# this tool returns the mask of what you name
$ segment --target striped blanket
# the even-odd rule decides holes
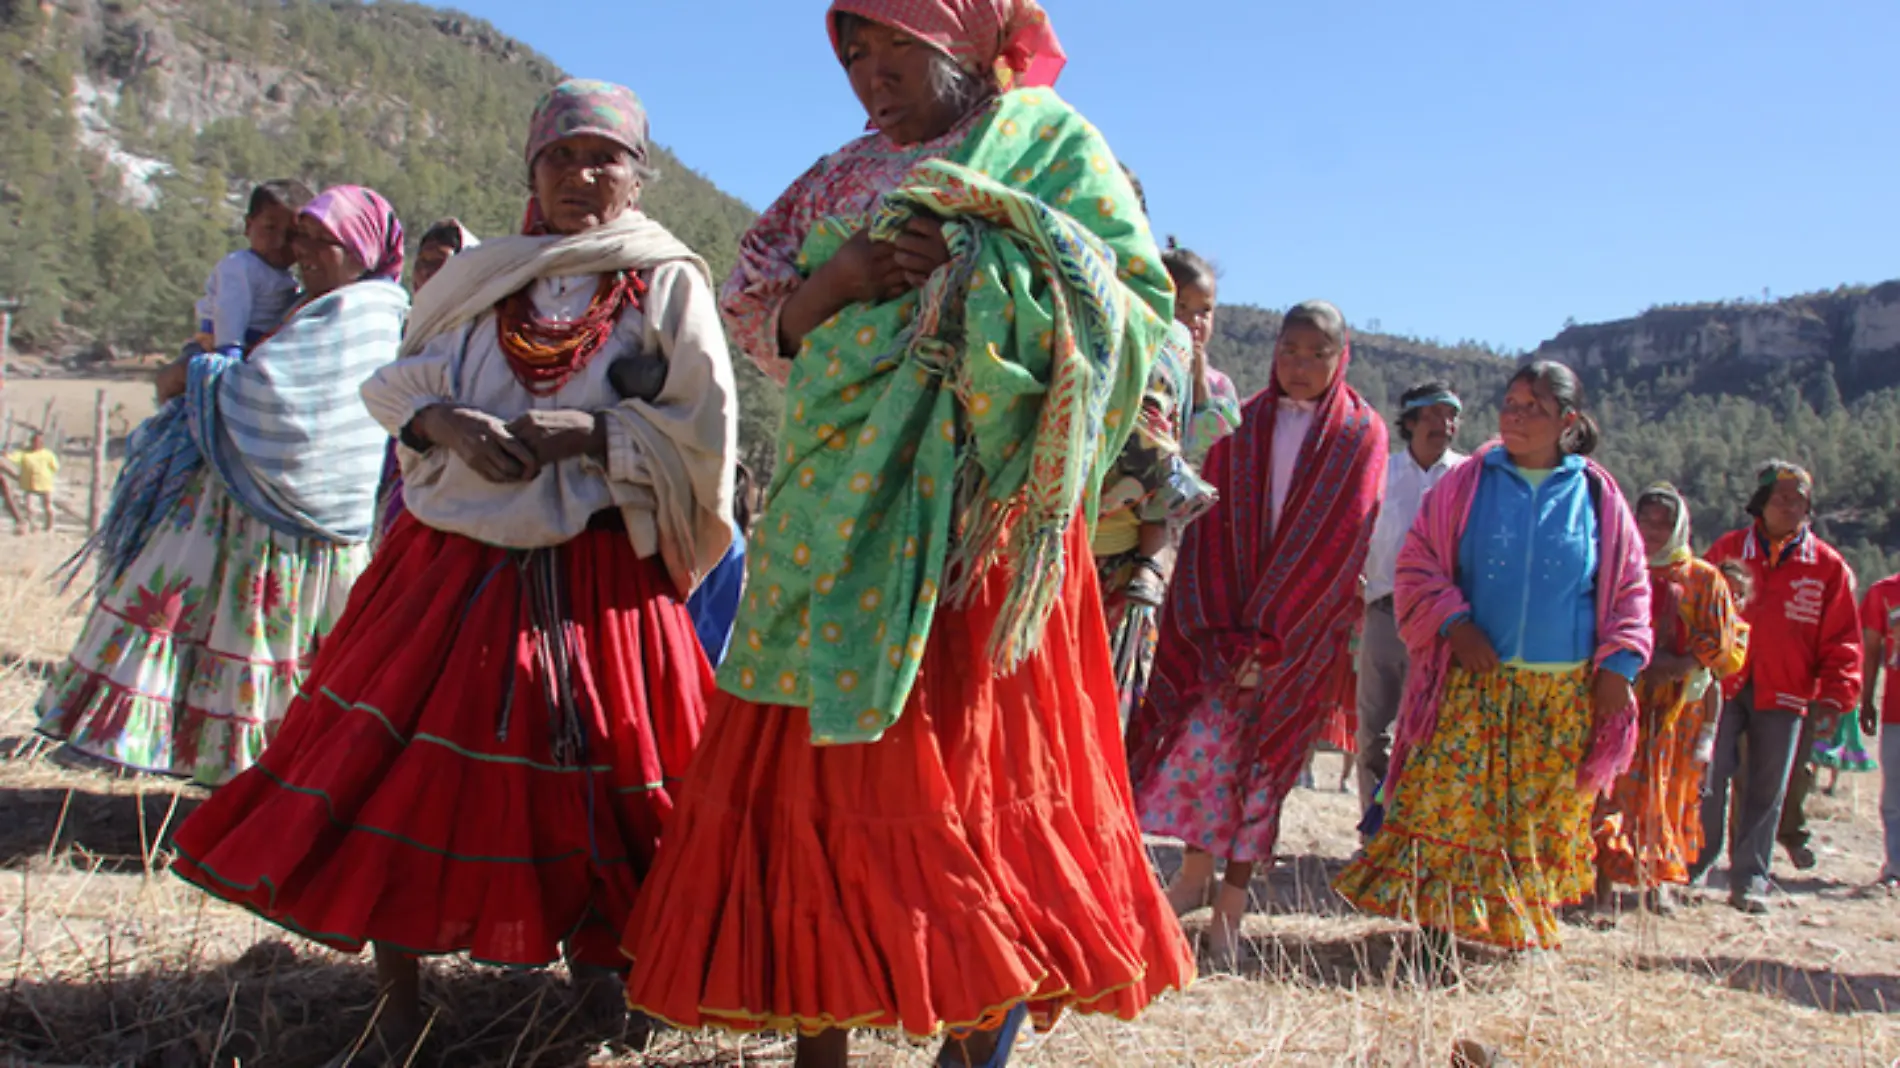
[[[226,354],[208,354],[192,359],[187,397],[192,438],[230,492],[246,510],[283,534],[345,543],[365,542],[373,527],[375,498],[387,437],[360,401],[359,388],[379,368],[395,359],[409,305],[408,293],[394,283],[372,279],[348,285],[305,304],[273,335],[242,360]]]

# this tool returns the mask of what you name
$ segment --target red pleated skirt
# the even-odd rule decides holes
[[[198,886],[330,947],[354,952],[371,940],[423,955],[466,952],[481,962],[533,966],[556,960],[564,942],[577,961],[622,966],[617,945],[704,722],[712,676],[684,607],[658,562],[639,560],[622,531],[590,531],[549,553],[571,623],[566,687],[548,687],[549,664],[534,631],[523,555],[439,531],[404,516],[363,576],[277,736],[254,767],[217,792],[177,830],[175,871]],[[571,694],[572,702],[550,702],[550,692]]]
[[[1068,543],[1068,580],[1039,652],[1009,678],[987,670],[986,646],[1008,583],[1000,569],[971,608],[941,613],[934,624],[917,685],[899,723],[875,744],[814,748],[805,711],[719,695],[658,860],[627,927],[631,1005],[678,1026],[814,1031],[837,1027],[897,1028],[921,1038],[948,1028],[991,1027],[1020,1002],[1046,1028],[1064,1008],[1132,1018],[1164,990],[1184,988],[1193,978],[1192,954],[1152,872],[1135,819],[1099,591],[1080,527]]]

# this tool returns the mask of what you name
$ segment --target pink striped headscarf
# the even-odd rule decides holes
[[[966,71],[1004,89],[1054,86],[1067,58],[1043,8],[1034,0],[834,0],[826,19],[835,55],[841,46],[837,30],[837,14],[852,14],[901,30],[947,53]]]
[[[366,276],[396,281],[401,278],[404,261],[404,230],[392,206],[379,193],[362,186],[341,185],[328,188],[303,209],[302,213],[320,222],[344,248],[355,255],[364,266]]]
[[[1401,549],[1396,570],[1395,606],[1401,635],[1411,658],[1385,789],[1389,805],[1409,754],[1434,735],[1442,693],[1452,658],[1451,642],[1442,635],[1447,621],[1471,609],[1456,581],[1459,549],[1485,466],[1484,456],[1499,445],[1494,441],[1479,449],[1468,461],[1456,467],[1429,493]],[[1646,553],[1631,511],[1611,474],[1593,461],[1585,461],[1598,504],[1600,548],[1596,605],[1598,649],[1593,662],[1600,667],[1615,651],[1634,650],[1647,662],[1652,652],[1651,605]],[[1637,710],[1634,703],[1595,725],[1591,748],[1578,772],[1578,789],[1594,794],[1605,793],[1632,762],[1637,742]]]

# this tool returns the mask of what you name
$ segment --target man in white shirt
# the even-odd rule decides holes
[[[1403,697],[1409,660],[1397,626],[1393,597],[1396,560],[1427,492],[1466,457],[1449,448],[1459,429],[1462,403],[1447,382],[1429,381],[1404,392],[1400,401],[1399,434],[1408,447],[1390,453],[1384,502],[1375,526],[1365,567],[1364,596],[1366,605],[1357,666],[1357,773],[1362,811],[1369,810],[1388,769],[1393,725]]]

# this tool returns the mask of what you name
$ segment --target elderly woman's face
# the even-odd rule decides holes
[[[313,296],[327,293],[357,280],[365,272],[365,267],[354,253],[347,250],[322,223],[313,217],[299,214],[292,240],[300,279],[307,295]]]
[[[1637,513],[1637,523],[1647,554],[1653,557],[1664,549],[1675,532],[1676,512],[1673,506],[1665,502],[1653,500],[1642,504]]]
[[[932,140],[950,131],[961,117],[956,103],[939,97],[933,73],[943,59],[933,46],[896,29],[868,21],[858,21],[849,29],[841,47],[841,57],[852,87],[872,124],[898,144],[913,144]]]
[[[557,234],[575,234],[609,223],[635,208],[641,187],[632,153],[620,143],[595,135],[579,135],[554,142],[536,157],[532,171],[533,189],[549,230]]]

